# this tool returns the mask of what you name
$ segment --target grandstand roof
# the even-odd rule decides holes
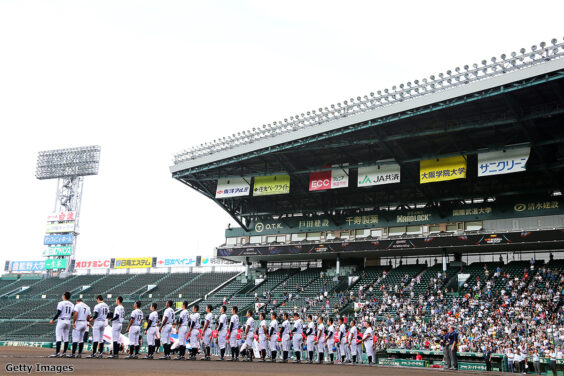
[[[323,109],[258,129],[176,155],[171,170],[173,177],[213,200],[224,209],[245,229],[253,219],[307,213],[340,214],[377,208],[408,208],[420,204],[439,208],[463,200],[495,198],[514,195],[533,195],[548,196],[564,187],[562,170],[564,166],[564,129],[560,125],[564,119],[564,45],[553,40],[551,46],[542,44],[531,51],[482,62],[481,66],[468,67],[400,86]],[[351,186],[347,189],[310,192],[308,186],[310,172],[350,167],[351,181],[356,178],[353,168],[383,160],[399,163],[402,170],[402,183],[362,188]],[[291,175],[291,194],[265,197],[248,196],[220,199],[215,198],[217,179],[231,177],[252,177],[272,175],[278,173]],[[506,149],[523,144],[532,146],[526,173],[487,177],[478,179],[474,162],[478,151]],[[425,185],[419,184],[419,160],[466,154],[469,161],[467,179]]]

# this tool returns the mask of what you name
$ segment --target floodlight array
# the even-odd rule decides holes
[[[432,93],[452,88],[535,65],[564,56],[564,42],[558,43],[558,39],[552,39],[550,44],[542,42],[538,45],[533,45],[528,51],[524,48],[508,55],[502,54],[499,58],[493,57],[489,60],[482,60],[480,64],[465,65],[442,73],[396,86],[361,97],[351,98],[342,102],[291,116],[280,121],[276,121],[228,136],[210,141],[180,152],[174,155],[175,164],[209,155],[283,134],[296,131],[360,113],[391,105]]]
[[[101,146],[89,146],[84,147],[61,149],[38,152],[38,156],[36,172],[36,178],[42,180],[46,179],[63,178],[92,175],[98,175]]]

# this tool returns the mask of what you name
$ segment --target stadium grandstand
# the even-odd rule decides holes
[[[487,345],[505,362],[497,368],[507,367],[508,354],[538,350],[544,355],[563,345],[564,237],[564,44],[555,40],[519,52],[487,60],[302,113],[177,153],[170,168],[173,178],[215,202],[232,217],[237,226],[225,228],[225,240],[219,240],[212,266],[195,265],[179,269],[159,258],[150,258],[144,268],[119,269],[117,260],[103,260],[100,275],[77,259],[74,273],[63,278],[44,278],[39,274],[7,273],[0,280],[0,339],[53,341],[53,328],[47,324],[63,291],[68,290],[92,306],[98,293],[110,299],[122,294],[128,313],[134,301],[157,302],[161,312],[166,300],[213,306],[216,315],[221,305],[238,306],[240,311],[291,312],[322,317],[364,318],[374,324],[376,350],[403,358],[426,350],[430,364],[441,359],[432,353],[440,350],[439,329],[453,325],[460,335],[461,353],[481,353]]]

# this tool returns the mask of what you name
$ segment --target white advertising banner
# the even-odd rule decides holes
[[[378,185],[398,183],[400,182],[401,177],[399,164],[381,164],[383,165],[378,165],[358,168],[358,187],[362,187]]]
[[[76,260],[75,265],[75,269],[81,269],[79,270],[90,269],[109,269],[111,265],[111,260],[109,259],[100,259],[98,260]]]
[[[71,212],[50,213],[52,214],[48,215],[47,220],[49,222],[58,222],[69,221],[73,221],[77,218],[74,211],[70,211]]]
[[[498,151],[479,153],[478,156],[478,177],[513,173],[526,171],[526,166],[525,166],[530,154],[530,146],[525,146],[527,147],[514,148],[503,151]]]
[[[349,181],[349,168],[344,168],[346,169],[331,170],[331,189],[344,188],[348,187]]]
[[[250,178],[230,177],[232,178],[224,178],[218,179],[218,180],[215,198],[226,198],[243,196],[247,196],[251,193],[250,184]]]
[[[75,228],[75,223],[73,222],[67,222],[65,223],[48,223],[46,227],[46,233],[64,233],[73,232]]]

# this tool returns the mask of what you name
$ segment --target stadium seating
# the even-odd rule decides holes
[[[124,295],[126,314],[132,311],[132,301],[142,299],[144,313],[149,314],[149,302],[157,302],[161,314],[165,307],[165,300],[198,302],[202,313],[208,303],[214,307],[213,313],[218,315],[220,306],[225,298],[229,307],[238,306],[242,317],[247,309],[255,309],[255,303],[265,304],[265,309],[285,310],[317,315],[322,314],[353,313],[353,303],[359,300],[361,286],[366,299],[373,297],[378,300],[394,294],[405,300],[411,296],[415,299],[442,291],[434,304],[426,304],[422,312],[426,320],[434,319],[431,308],[439,306],[449,307],[458,294],[450,292],[457,289],[457,273],[467,273],[471,276],[459,292],[460,296],[493,293],[496,304],[503,304],[499,297],[501,290],[510,293],[514,287],[520,295],[526,289],[531,292],[560,291],[560,277],[564,272],[564,260],[553,260],[546,264],[540,261],[532,267],[530,261],[514,261],[504,265],[498,262],[478,262],[464,267],[449,265],[446,275],[442,271],[442,264],[436,264],[430,267],[418,264],[404,265],[393,268],[389,266],[374,266],[359,270],[347,272],[347,276],[359,277],[349,287],[349,279],[343,276],[337,281],[332,280],[335,271],[318,268],[302,269],[279,269],[266,273],[265,280],[257,285],[253,279],[242,282],[244,276],[235,272],[220,273],[123,274],[74,276],[64,279],[55,278],[41,279],[0,279],[0,295],[23,286],[30,286],[16,300],[14,296],[0,298],[0,339],[53,340],[54,327],[47,323],[54,314],[61,293],[66,290],[72,291],[80,286],[91,285],[89,289],[83,293],[85,302],[92,307],[96,304],[95,295],[100,294]],[[405,313],[398,304],[379,308],[379,319],[395,318]],[[158,286],[144,295],[138,290],[151,284]],[[112,310],[114,304],[113,299],[106,299]],[[470,314],[476,315],[478,308],[470,308]],[[481,286],[476,289],[478,278]]]

